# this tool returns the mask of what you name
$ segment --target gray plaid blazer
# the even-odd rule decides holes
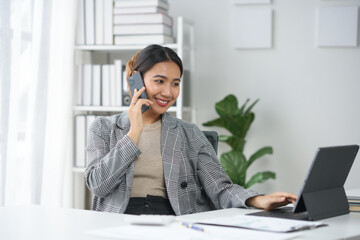
[[[238,185],[233,184],[222,168],[212,146],[199,128],[194,124],[183,121],[166,113],[162,115],[161,148],[166,189],[169,200],[176,215],[188,214],[218,209],[236,207],[247,207],[244,202],[249,198],[260,194],[250,190],[245,189]],[[130,123],[126,112],[108,117],[97,117],[88,131],[87,146],[87,166],[85,173],[86,185],[94,195],[92,206],[92,210],[122,213],[126,210],[129,200],[132,187],[135,160],[142,153],[127,135],[130,127]]]

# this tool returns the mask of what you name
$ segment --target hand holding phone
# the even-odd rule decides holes
[[[133,98],[134,94],[134,90],[137,89],[138,92],[143,86],[144,88],[144,83],[140,72],[138,71],[131,76],[130,76],[128,80],[130,89]],[[148,99],[148,97],[146,93],[146,91],[145,91],[140,94],[139,99]],[[143,105],[142,105],[142,113],[143,113],[152,107],[149,106]]]

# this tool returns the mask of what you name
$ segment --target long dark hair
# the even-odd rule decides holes
[[[160,62],[164,62],[171,61],[177,64],[180,69],[181,77],[183,73],[183,65],[181,60],[175,51],[167,47],[165,47],[158,45],[154,44],[148,46],[133,56],[131,60],[129,60],[126,66],[127,80],[133,71],[139,71],[143,75],[156,64]]]

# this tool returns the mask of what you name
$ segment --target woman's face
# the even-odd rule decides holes
[[[162,114],[167,111],[167,109],[173,105],[179,95],[180,89],[180,69],[176,63],[172,62],[161,62],[156,64],[149,70],[143,76],[147,94],[149,99],[154,103],[151,106],[152,111],[158,114]]]

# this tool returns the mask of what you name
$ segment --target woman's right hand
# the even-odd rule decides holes
[[[139,90],[135,89],[134,92],[130,105],[127,111],[130,122],[130,129],[127,135],[131,138],[134,143],[137,144],[141,133],[144,127],[142,115],[142,110],[141,112],[142,105],[150,106],[153,102],[148,99],[139,99],[141,93],[145,91],[145,87],[143,87]]]

